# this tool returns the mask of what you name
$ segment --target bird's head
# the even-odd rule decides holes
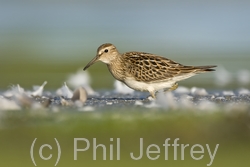
[[[85,70],[93,64],[98,61],[101,61],[106,64],[110,64],[110,62],[112,62],[119,54],[116,48],[113,44],[109,43],[106,43],[102,45],[97,49],[97,55],[85,66],[83,70]]]

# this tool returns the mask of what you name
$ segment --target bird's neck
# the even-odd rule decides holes
[[[113,60],[108,64],[107,65],[108,68],[110,72],[114,77],[115,78],[120,81],[123,81],[124,79],[124,71],[125,73],[123,66],[122,61],[120,57],[117,58]]]

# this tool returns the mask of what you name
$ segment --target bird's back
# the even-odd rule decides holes
[[[214,69],[210,69],[217,66],[185,66],[181,64],[161,56],[156,55],[148,53],[140,52],[127,52],[122,55],[122,58],[124,63],[124,67],[127,74],[125,75],[133,77],[138,81],[149,82],[157,82],[170,80],[176,77],[184,75],[189,75],[190,73],[194,74],[209,71],[214,71]]]

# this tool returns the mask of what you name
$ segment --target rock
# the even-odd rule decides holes
[[[87,99],[87,94],[86,90],[82,87],[80,87],[75,90],[71,99],[73,102],[77,101],[81,101],[82,103],[86,103],[85,102]]]

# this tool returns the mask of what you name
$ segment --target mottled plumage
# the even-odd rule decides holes
[[[170,88],[172,90],[176,89],[178,85],[176,82],[188,78],[197,74],[210,71],[215,71],[211,69],[217,66],[186,66],[179,63],[173,61],[164,57],[148,53],[140,52],[127,52],[123,54],[119,53],[115,46],[109,43],[101,45],[97,50],[97,56],[87,64],[84,69],[85,70],[97,61],[101,61],[107,64],[109,70],[114,77],[118,80],[124,83],[131,88],[137,90],[150,92],[151,96],[155,99],[155,92],[159,90],[164,89]]]

